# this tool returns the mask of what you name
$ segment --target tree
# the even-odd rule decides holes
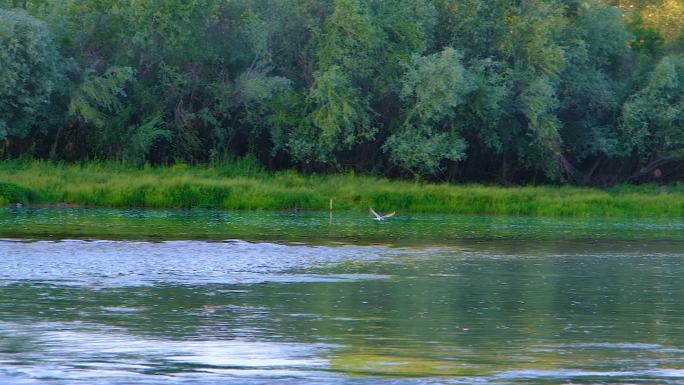
[[[684,157],[684,75],[684,55],[672,55],[663,58],[657,65],[649,77],[644,87],[630,97],[623,107],[620,127],[622,143],[631,151],[637,154],[640,160],[641,170],[646,172],[665,163]]]
[[[465,96],[474,89],[467,78],[465,69],[461,63],[461,55],[452,48],[447,48],[440,52],[429,56],[415,56],[402,81],[401,97],[405,106],[402,121],[394,134],[389,137],[384,147],[393,162],[408,170],[415,175],[433,174],[438,171],[443,160],[457,161],[463,157],[466,144],[459,132],[455,119],[456,108],[465,102]]]
[[[48,128],[44,124],[48,106],[54,93],[62,79],[60,72],[62,60],[53,43],[51,35],[44,24],[21,10],[0,10],[0,140],[4,143],[4,150],[8,151],[11,139],[24,139],[36,130],[45,132]],[[0,148],[1,155],[3,148]]]
[[[633,17],[642,28],[655,30],[664,40],[669,42],[675,39],[680,33],[684,24],[684,2],[681,0],[618,0],[613,2],[620,7]]]
[[[580,175],[581,170],[567,176],[578,182],[588,183],[599,162],[609,157],[620,155],[615,121],[628,83],[624,80],[629,73],[621,62],[630,55],[629,46],[634,37],[629,31],[622,13],[618,8],[606,5],[600,2],[589,2],[580,4],[565,33],[567,64],[561,74],[559,117],[563,123],[562,135],[564,155],[580,168],[586,162],[586,175]]]
[[[129,67],[111,67],[101,75],[90,72],[73,93],[69,106],[69,115],[76,121],[76,125],[86,130],[84,136],[89,143],[89,154],[104,158],[117,158],[128,163],[138,164],[143,163],[150,149],[158,139],[169,138],[170,132],[162,128],[161,115],[145,116],[136,116],[136,110],[128,96],[128,92],[135,77],[135,71]]]
[[[550,181],[589,183],[620,180],[629,164],[638,162],[644,167],[679,156],[679,87],[662,84],[677,84],[684,43],[683,0],[173,0],[152,3],[141,0],[0,0],[0,7],[21,7],[27,11],[2,11],[0,29],[0,148],[4,156],[30,155],[68,160],[94,158],[115,159],[131,163],[204,162],[251,155],[274,168],[296,167],[305,170],[353,170],[439,179],[515,182]]]
[[[337,161],[337,153],[342,150],[347,150],[361,141],[371,139],[376,131],[371,125],[371,113],[369,95],[365,90],[368,86],[368,80],[374,73],[373,51],[375,47],[375,31],[366,7],[356,0],[335,0],[332,12],[326,21],[316,41],[313,42],[316,60],[316,67],[313,84],[309,90],[306,99],[307,112],[302,122],[292,129],[292,139],[288,141],[288,151],[296,160],[336,165]]]
[[[564,48],[561,42],[561,33],[565,23],[562,6],[556,1],[528,0],[521,2],[519,6],[510,10],[509,26],[512,37],[504,46],[503,51],[507,54],[511,69],[511,78],[513,82],[513,116],[523,131],[514,136],[514,142],[511,146],[521,162],[523,166],[541,171],[546,177],[558,178],[560,170],[560,135],[561,123],[556,114],[559,103],[557,93],[559,75],[566,63]]]

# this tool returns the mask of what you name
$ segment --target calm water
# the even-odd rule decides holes
[[[684,384],[684,219],[629,219],[611,220],[436,216],[403,216],[379,225],[363,214],[291,213],[228,213],[205,211],[41,210],[0,210],[0,284],[0,384],[316,384]]]

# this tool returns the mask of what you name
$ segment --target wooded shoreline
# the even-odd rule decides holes
[[[161,2],[109,0],[0,0],[0,159],[46,159],[56,162],[80,162],[96,159],[132,165],[209,164],[251,155],[269,170],[291,169],[304,173],[339,173],[347,170],[391,178],[490,184],[563,184],[594,187],[630,183],[676,183],[684,178],[684,0],[488,0],[238,0],[168,0]]]

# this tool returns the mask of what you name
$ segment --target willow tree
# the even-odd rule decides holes
[[[566,63],[565,52],[562,36],[566,23],[564,3],[552,0],[527,0],[516,2],[497,0],[486,2],[471,0],[454,1],[442,0],[437,2],[440,13],[440,44],[456,48],[464,52],[464,65],[472,70],[473,78],[478,85],[467,106],[468,113],[462,118],[469,141],[473,142],[474,155],[479,155],[477,169],[497,158],[503,179],[508,179],[507,170],[511,168],[547,178],[556,178],[560,175],[561,145],[560,131],[561,125],[556,113],[559,106],[558,89],[562,70]]]
[[[405,106],[402,117],[395,132],[387,141],[384,147],[389,153],[392,161],[417,176],[436,173],[444,160],[456,161],[463,158],[466,144],[459,130],[459,126],[456,122],[456,108],[465,102],[465,97],[473,88],[466,76],[466,71],[461,62],[461,55],[452,48],[447,48],[440,52],[427,56],[415,56],[409,69],[404,76],[402,82],[401,98]]]
[[[12,141],[25,139],[31,135],[46,134],[49,127],[46,123],[48,113],[47,109],[54,93],[62,79],[60,72],[62,60],[53,43],[52,36],[44,23],[28,15],[25,11],[0,9],[0,141],[4,144],[0,148],[0,155],[11,150]]]
[[[622,112],[621,125],[622,143],[637,155],[639,160],[639,168],[634,175],[634,178],[675,160],[683,160],[684,154],[684,55],[671,55],[663,58],[658,64],[650,75],[644,87],[630,97],[623,107]]]
[[[373,74],[374,69],[373,54],[376,44],[375,29],[371,21],[367,6],[358,0],[335,0],[332,10],[311,46],[315,53],[315,69],[313,73],[313,83],[306,94],[305,109],[301,122],[292,128],[287,145],[288,152],[297,160],[304,162],[314,162],[328,164],[337,164],[336,156],[339,151],[351,149],[353,145],[373,137],[375,129],[371,124],[372,111],[370,107],[369,94],[362,88]]]
[[[625,91],[629,85],[625,80],[630,73],[623,63],[630,54],[630,45],[634,40],[622,13],[618,8],[596,1],[581,3],[575,11],[577,15],[571,19],[565,33],[567,64],[561,74],[559,117],[564,125],[561,135],[563,140],[563,154],[575,165],[570,168],[568,177],[579,183],[589,183],[593,174],[601,164],[621,154],[621,150],[616,129],[615,118],[618,115]]]

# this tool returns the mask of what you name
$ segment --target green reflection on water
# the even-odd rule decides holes
[[[50,209],[0,209],[0,237],[13,238],[56,238],[137,239],[161,240],[176,239],[228,239],[318,242],[383,243],[413,245],[418,244],[443,244],[459,240],[492,239],[576,240],[595,239],[626,240],[684,240],[684,218],[630,218],[618,219],[487,216],[427,215],[400,215],[383,223],[371,220],[370,215],[348,212],[331,214],[323,212],[237,212],[190,210]]]

